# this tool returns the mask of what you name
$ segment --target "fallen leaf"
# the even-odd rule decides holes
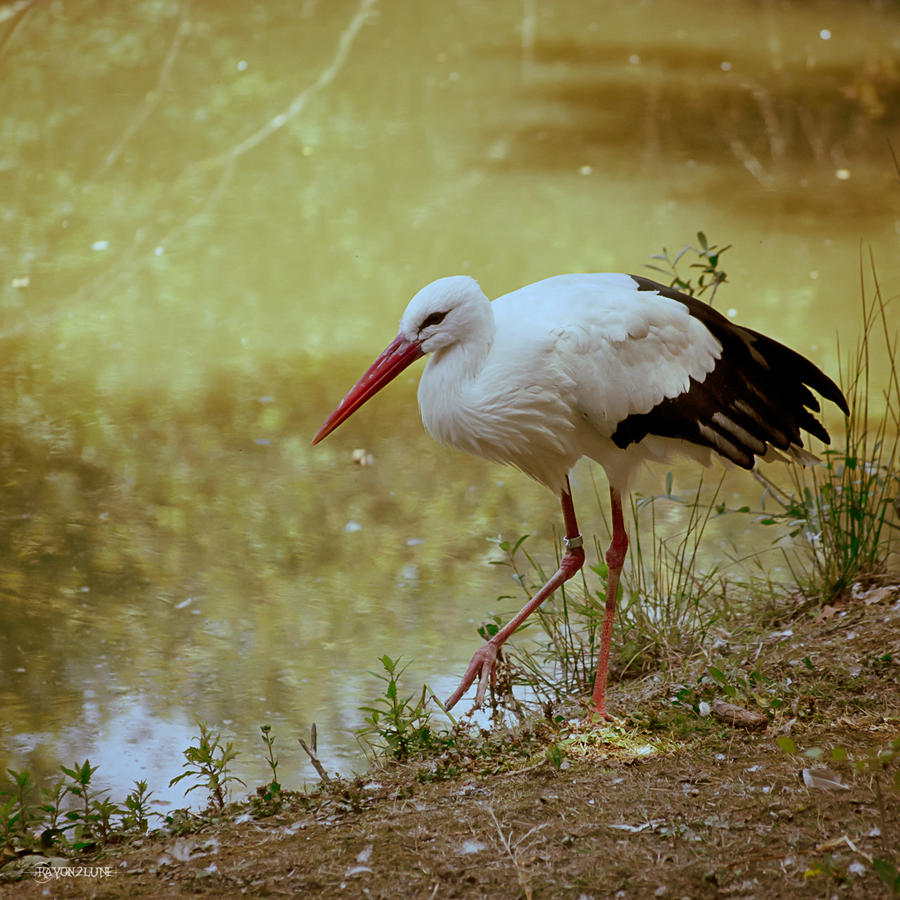
[[[841,606],[826,604],[821,610],[816,619],[817,622],[826,621],[834,616],[842,610]]]
[[[751,711],[719,699],[712,701],[712,712],[715,717],[735,727],[739,727],[751,730],[762,730],[768,725],[769,719],[765,714]]]
[[[898,588],[895,586],[884,586],[871,589],[863,593],[862,598],[865,605],[872,605],[890,599]]]

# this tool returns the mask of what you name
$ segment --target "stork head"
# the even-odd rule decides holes
[[[477,282],[469,276],[448,276],[437,280],[425,286],[412,298],[400,320],[399,335],[412,342],[418,341],[423,352],[427,354],[459,342],[478,329],[488,301]]]
[[[318,443],[375,394],[423,355],[459,344],[480,331],[490,315],[490,303],[475,280],[467,276],[449,276],[435,281],[421,289],[411,300],[401,318],[399,333],[351,389],[314,436],[312,444]]]

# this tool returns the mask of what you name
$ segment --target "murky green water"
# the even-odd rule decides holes
[[[362,759],[352,733],[378,686],[368,671],[381,653],[414,658],[410,679],[447,693],[477,644],[474,626],[487,612],[514,608],[505,571],[489,565],[489,536],[532,533],[532,552],[551,560],[557,501],[520,475],[440,449],[423,433],[414,407],[415,370],[322,445],[310,449],[309,438],[352,381],[392,336],[408,297],[437,275],[470,272],[492,296],[553,273],[583,270],[644,271],[651,253],[681,248],[701,228],[717,243],[731,243],[719,305],[836,371],[835,333],[847,347],[856,336],[860,247],[873,250],[887,294],[900,284],[900,193],[886,141],[900,148],[900,18],[895,4],[608,2],[276,2],[248,5],[161,0],[118,5],[71,0],[23,7],[0,5],[0,493],[0,763],[43,773],[88,756],[118,796],[139,776],[164,796],[199,718],[226,729],[243,753],[239,772],[251,785],[265,778],[256,725],[271,722],[282,746],[282,781],[292,787],[311,775],[293,739],[316,720],[326,763],[347,770]],[[584,531],[599,527],[589,473],[583,469],[575,483]],[[759,496],[753,481],[737,473],[726,482],[727,497]],[[374,466],[354,465],[353,449],[371,452]],[[772,536],[730,535],[730,541],[766,543]]]

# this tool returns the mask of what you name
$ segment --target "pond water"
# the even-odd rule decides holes
[[[143,0],[128,5],[70,1],[0,5],[0,373],[0,522],[0,763],[45,776],[86,757],[100,766],[96,778],[120,800],[135,778],[147,778],[159,798],[181,804],[183,785],[167,789],[200,719],[222,730],[241,752],[234,770],[252,786],[266,779],[257,726],[272,724],[287,788],[315,777],[295,740],[317,722],[321,755],[329,769],[363,768],[354,732],[380,687],[370,673],[383,653],[412,660],[408,683],[448,694],[479,641],[474,628],[489,613],[515,610],[514,589],[487,539],[530,533],[531,553],[552,563],[558,501],[519,474],[442,449],[424,434],[414,405],[418,366],[319,447],[308,440],[348,387],[390,339],[409,296],[445,273],[472,273],[491,297],[559,271],[629,271],[647,275],[651,254],[680,251],[700,230],[727,250],[718,308],[810,356],[832,374],[859,332],[860,265],[872,252],[887,295],[900,285],[900,191],[887,140],[900,148],[900,13],[891,3],[626,0],[603,2],[275,2],[251,5]],[[765,546],[773,540],[735,519],[709,538],[712,560],[732,546]],[[574,489],[584,532],[604,535],[589,469],[578,468]],[[723,486],[727,503],[759,502],[759,485],[737,472]],[[676,486],[690,493],[697,476],[691,465],[676,469]],[[662,490],[664,469],[640,481],[644,493]],[[353,463],[358,448],[372,455],[372,466]]]

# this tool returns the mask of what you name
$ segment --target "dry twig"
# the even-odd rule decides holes
[[[317,755],[317,733],[316,724],[312,722],[310,734],[310,742],[311,746],[307,745],[303,738],[298,738],[298,741],[305,752],[319,775],[323,783],[328,784],[331,780]]]
[[[533,892],[528,873],[523,864],[519,848],[522,843],[534,833],[545,827],[547,822],[533,827],[514,843],[512,841],[512,830],[507,837],[503,831],[492,806],[488,806],[488,810],[499,835],[501,844],[510,858],[516,871],[517,879],[527,900],[532,900]]]

